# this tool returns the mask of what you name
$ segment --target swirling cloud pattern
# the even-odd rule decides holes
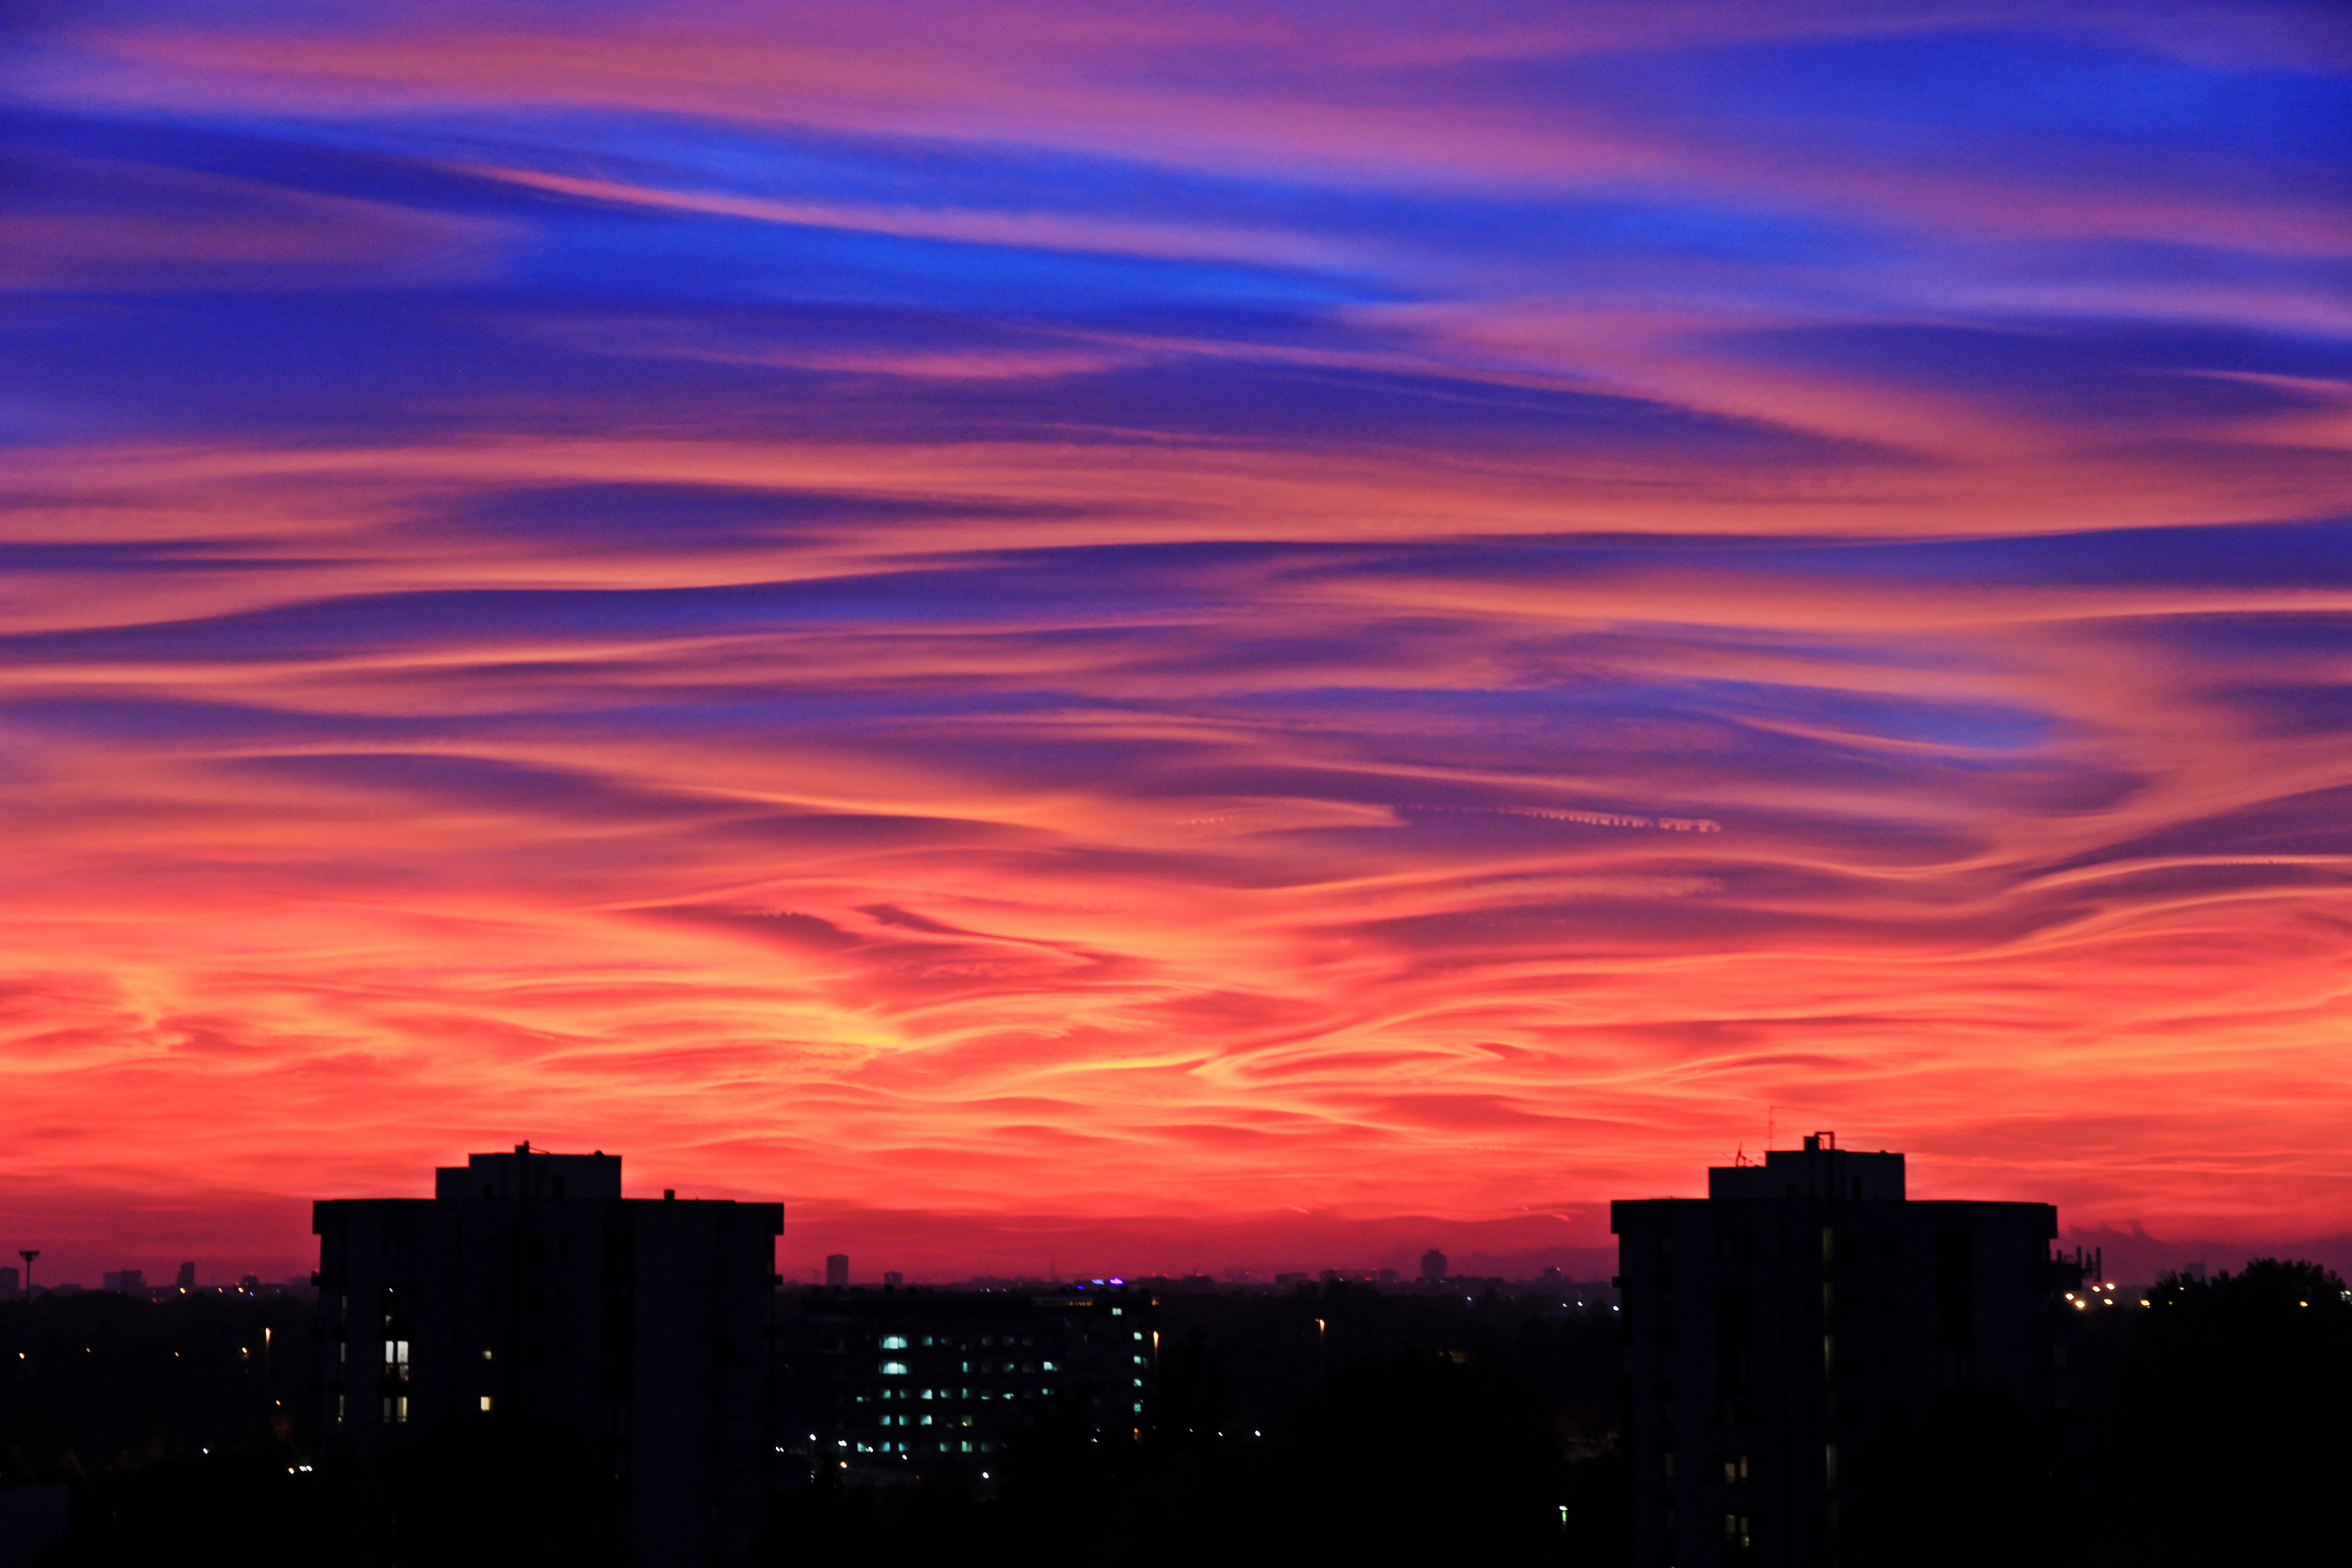
[[[247,3],[37,12],[8,44],[12,171],[1,222],[0,805],[7,827],[0,1191],[68,1258],[180,1244],[298,1262],[302,1197],[418,1189],[425,1166],[505,1142],[623,1149],[635,1184],[790,1201],[788,1253],[884,1247],[908,1268],[1272,1266],[1467,1237],[1499,1259],[1601,1246],[1606,1198],[1692,1189],[1699,1165],[1816,1125],[1912,1152],[1920,1193],[2058,1201],[2070,1222],[2258,1238],[2347,1230],[2352,838],[2352,30],[2327,6],[1378,5],[440,5]]]

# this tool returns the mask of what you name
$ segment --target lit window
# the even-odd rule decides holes
[[[346,1395],[339,1391],[336,1395],[335,1421],[340,1426],[346,1422]]]
[[[383,1421],[387,1424],[402,1424],[408,1420],[408,1396],[404,1395],[386,1395],[383,1401]]]
[[[410,1360],[410,1342],[404,1340],[385,1340],[384,1343],[383,1363],[387,1373],[397,1378],[404,1378],[409,1374]]]
[[[494,1358],[493,1346],[486,1344],[481,1349],[481,1359],[485,1362],[491,1362]]]
[[[493,1407],[493,1400],[491,1395],[484,1394],[479,1397],[479,1409],[483,1412],[489,1412]]]
[[[891,1361],[883,1363],[880,1369],[883,1375],[907,1375],[909,1371],[908,1365],[901,1362]]]
[[[1055,1363],[1049,1361],[1042,1363],[1042,1370],[1050,1373],[1057,1370]]]
[[[884,1350],[903,1350],[908,1348],[908,1341],[904,1335],[887,1335],[880,1341],[880,1348]]]

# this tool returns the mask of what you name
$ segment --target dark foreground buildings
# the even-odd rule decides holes
[[[1891,1560],[1885,1533],[1904,1464],[1927,1427],[1966,1401],[1998,1400],[2020,1437],[2057,1396],[2053,1323],[2073,1274],[2049,1258],[2056,1210],[2039,1204],[1906,1201],[1903,1155],[1841,1150],[1822,1132],[1797,1151],[1768,1152],[1765,1164],[1711,1169],[1708,1197],[1613,1203],[1630,1385],[1628,1453],[1633,1472],[1635,1563],[1690,1568],[1717,1563],[1836,1565]],[[1895,1520],[1895,1530],[1936,1531],[1935,1519]]]
[[[326,1448],[364,1466],[466,1435],[497,1434],[574,1453],[607,1486],[636,1563],[693,1564],[742,1561],[752,1551],[765,1476],[774,1245],[783,1227],[782,1205],[622,1198],[619,1156],[551,1154],[524,1146],[437,1171],[435,1198],[318,1202],[312,1227],[320,1238],[320,1314]]]

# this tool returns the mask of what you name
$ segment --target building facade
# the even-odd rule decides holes
[[[638,1563],[656,1564],[739,1562],[751,1553],[766,1474],[770,1332],[782,1205],[622,1198],[619,1156],[551,1154],[525,1145],[436,1172],[436,1197],[316,1203],[325,1436],[330,1449],[362,1463],[429,1443],[458,1426],[549,1435],[588,1457],[612,1489]]]
[[[1048,1410],[1075,1419],[1106,1440],[1138,1440],[1147,1431],[1155,1404],[1160,1332],[1156,1300],[1147,1290],[1112,1288],[1034,1295],[1015,1291],[806,1291],[797,1293],[778,1322],[782,1400],[778,1445],[796,1458],[804,1455],[814,1480],[829,1470],[845,1479],[943,1471],[982,1473],[1015,1431]]]
[[[1801,1151],[1770,1151],[1763,1164],[1711,1169],[1708,1197],[1612,1203],[1630,1384],[1627,1440],[1633,1479],[1637,1564],[1849,1565],[1881,1560],[1868,1527],[1885,1517],[1905,1446],[1957,1400],[1996,1400],[2021,1424],[2051,1406],[2058,1388],[2054,1333],[2070,1271],[2050,1258],[2056,1210],[2037,1204],[1907,1201],[1902,1154],[1837,1150],[1833,1134],[1816,1133]]]

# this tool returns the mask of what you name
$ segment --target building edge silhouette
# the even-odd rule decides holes
[[[749,1562],[756,1544],[765,1479],[775,1244],[784,1226],[782,1204],[623,1198],[618,1155],[551,1153],[524,1144],[437,1171],[434,1199],[323,1200],[313,1205],[313,1230],[320,1238],[319,1309],[323,1447],[331,1458],[363,1466],[458,1441],[557,1448],[590,1466],[612,1500],[633,1561],[650,1568]]]

